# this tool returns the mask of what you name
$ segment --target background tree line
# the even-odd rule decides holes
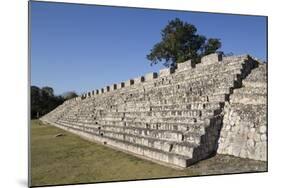
[[[72,91],[66,92],[61,95],[56,96],[55,97],[53,88],[47,86],[45,87],[40,88],[36,86],[31,86],[31,117],[32,119],[41,117],[54,109],[58,106],[60,105],[66,100],[73,98],[77,96],[76,92]]]

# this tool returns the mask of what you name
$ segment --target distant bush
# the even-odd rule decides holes
[[[77,96],[77,94],[76,93],[72,91],[70,92],[66,92],[65,95],[61,96],[56,96],[55,97],[53,88],[49,87],[44,87],[40,88],[36,86],[31,86],[31,118],[33,119],[38,118],[46,114],[54,109],[58,106],[62,104],[64,101]]]
[[[74,98],[78,96],[75,91],[68,91],[70,92],[66,92],[62,94],[62,97],[66,100],[68,100]]]

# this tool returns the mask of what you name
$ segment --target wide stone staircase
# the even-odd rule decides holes
[[[41,120],[61,128],[79,135],[89,140],[101,143],[107,146],[130,153],[143,158],[167,165],[179,167],[186,167],[193,163],[206,158],[213,154],[217,151],[221,128],[223,120],[223,111],[225,103],[229,101],[234,101],[239,94],[240,89],[236,92],[235,88],[242,88],[242,79],[245,86],[240,90],[250,87],[253,78],[247,76],[256,65],[256,62],[248,55],[243,56],[223,57],[219,54],[212,54],[202,58],[200,63],[195,65],[190,61],[178,64],[176,70],[171,68],[160,70],[160,74],[152,73],[124,82],[86,93],[81,96],[67,101],[48,114],[41,118]]]

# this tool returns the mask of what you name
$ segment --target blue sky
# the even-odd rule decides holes
[[[149,72],[155,72],[164,67],[160,64],[155,66],[150,66],[149,61],[145,58],[155,43],[160,41],[161,36],[160,31],[166,25],[168,21],[177,17],[196,26],[199,34],[205,35],[207,37],[213,37],[221,39],[222,45],[221,50],[226,53],[243,54],[247,53],[261,59],[266,59],[266,17],[256,16],[247,16],[220,14],[201,13],[177,11],[109,7],[103,6],[94,6],[59,3],[53,3],[31,2],[31,85],[35,85],[40,87],[47,86],[54,88],[56,94],[61,94],[66,91],[75,91],[80,94],[80,93],[99,88],[143,75]]]

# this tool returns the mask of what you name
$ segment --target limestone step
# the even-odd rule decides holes
[[[99,120],[110,121],[124,121],[128,122],[135,121],[140,121],[152,123],[157,123],[164,122],[171,123],[169,122],[176,123],[188,123],[201,122],[203,123],[210,120],[208,119],[213,117],[215,116],[203,117],[194,118],[182,117],[160,117],[154,118],[156,117],[147,116],[149,117],[134,117],[116,118],[112,118],[104,117]]]
[[[192,156],[193,148],[198,146],[195,144],[184,142],[180,143],[171,141],[158,139],[152,138],[148,138],[134,135],[130,135],[125,133],[107,132],[104,132],[103,136],[128,142],[130,143],[137,144],[141,146],[143,146],[155,149],[160,149],[160,150],[172,153],[174,154],[183,155],[191,158]],[[177,153],[177,150],[170,150],[169,152],[170,147],[170,145],[176,146],[178,148],[182,147],[185,148],[185,151],[181,153]]]
[[[234,93],[234,94],[230,96],[230,102],[233,103],[251,104],[255,105],[262,104],[266,104],[267,102],[267,95],[265,94],[252,94],[238,93]]]
[[[173,96],[169,98],[168,97],[164,98],[164,99],[160,97],[156,97],[150,98],[150,101],[152,105],[159,105],[174,104],[178,104],[193,103],[197,103],[216,102],[223,102],[228,99],[228,95],[226,94],[212,94],[214,95],[204,96],[205,95],[199,96],[191,96],[187,97]]]
[[[127,113],[130,114],[138,113],[159,112],[164,112],[183,111],[184,113],[189,112],[197,112],[199,111],[203,113],[204,111],[208,112],[212,110],[216,110],[221,108],[222,104],[223,103],[211,102],[206,102],[202,103],[198,102],[200,103],[180,104],[174,104],[156,105],[152,105],[144,107],[136,105],[135,108],[133,107],[124,106],[124,107],[117,109],[111,109],[101,113],[100,115],[113,114],[119,115],[117,114],[119,114],[123,116]],[[89,115],[94,114],[90,112],[89,111]],[[95,113],[95,114],[99,114],[100,113]]]
[[[198,110],[207,109],[211,110],[212,109],[214,110],[222,107],[223,105],[223,103],[213,102],[193,102],[195,103],[176,104],[166,104],[160,105],[154,104],[156,105],[152,105],[149,103],[132,103],[132,105],[124,104],[125,105],[120,105],[119,108],[115,106],[111,106],[109,110],[106,111],[111,112],[121,112],[126,113],[124,112],[129,111],[133,112],[136,111],[141,112],[145,112],[151,110],[151,111],[164,110],[174,110],[172,109],[181,110]]]
[[[235,68],[222,71],[217,71],[212,73],[207,70],[200,74],[199,71],[197,74],[192,73],[191,76],[187,76],[188,74],[175,75],[174,79],[170,81],[165,82],[160,80],[158,81],[159,85],[163,85],[168,84],[170,83],[175,84],[182,82],[188,83],[192,83],[195,81],[206,81],[210,79],[214,79],[218,81],[219,80],[232,77],[231,76],[231,75],[235,76],[237,74],[241,74],[242,65],[238,67],[235,67]]]
[[[189,143],[194,144],[194,142],[199,143],[201,139],[199,138],[197,133],[187,132],[189,133],[185,133],[183,138],[185,139],[183,140]],[[97,130],[90,127],[90,128],[88,127],[80,126],[80,129],[86,130],[89,129],[87,130],[92,130],[92,133],[94,129],[97,133]],[[108,134],[109,131],[105,132],[104,133],[104,134]],[[115,134],[114,132],[111,132],[111,134]],[[119,134],[118,131],[116,134]],[[130,136],[129,134],[126,136]],[[135,137],[137,136],[139,135],[135,135]],[[69,124],[66,125],[69,126]],[[199,137],[201,135],[200,133]],[[78,126],[73,126],[76,127]],[[160,139],[159,137],[158,139]]]
[[[161,97],[159,96],[165,97],[182,95],[186,96],[199,95],[199,91],[200,92],[202,96],[203,94],[207,95],[217,92],[221,92],[222,89],[227,90],[231,87],[233,87],[233,86],[234,78],[233,80],[214,85],[212,83],[203,85],[197,84],[194,85],[183,83],[172,86],[159,88],[160,89],[155,90],[152,92],[147,91],[146,93],[138,96],[134,96],[133,98],[137,100],[147,99],[148,98],[152,98],[155,96]]]
[[[248,81],[257,82],[261,82],[267,80],[267,68],[265,64],[260,64],[257,68],[253,69],[249,75],[247,76],[245,80]]]
[[[144,112],[105,112],[99,117],[125,117],[123,118],[130,117],[145,117],[149,116],[154,117],[164,117],[162,116],[169,117],[182,117],[195,118],[203,116],[211,116],[220,113],[220,109],[212,109],[192,110],[181,110],[175,109],[177,110],[160,110],[156,111],[156,110]]]
[[[267,105],[265,104],[261,104],[255,105],[240,103],[233,103],[229,104],[234,109],[242,110],[243,109],[249,109],[251,111],[256,111],[267,110]]]
[[[199,144],[188,142],[182,142],[180,143],[172,141],[166,140],[160,140],[162,139],[144,137],[139,135],[133,135],[129,134],[110,131],[101,131],[101,132],[97,134],[96,130],[92,128],[85,129],[83,126],[77,126],[73,127],[62,123],[61,125],[69,128],[77,130],[82,132],[86,132],[90,134],[93,134],[98,135],[104,138],[105,137],[112,139],[114,139],[127,142],[127,143],[136,144],[140,146],[149,148],[154,149],[158,149],[164,151],[169,151],[169,153],[179,155],[186,156],[190,158],[191,155],[192,157],[193,148],[197,147],[198,145]],[[175,153],[178,152],[179,148],[186,148],[184,149],[186,150],[181,152],[183,153]],[[170,148],[170,145],[173,145],[175,147],[174,150]]]
[[[234,87],[234,83],[232,80],[231,83],[226,84],[228,85],[222,84],[219,86],[213,87],[208,85],[208,88],[207,86],[203,87],[197,87],[188,86],[188,88],[184,86],[179,89],[177,89],[173,88],[172,90],[168,88],[165,88],[165,90],[156,90],[158,91],[150,94],[148,92],[147,94],[139,97],[133,97],[120,100],[120,99],[117,100],[111,99],[114,103],[112,104],[117,105],[129,103],[133,103],[137,102],[139,103],[144,101],[157,100],[165,98],[169,99],[171,98],[188,97],[193,98],[191,97],[196,97],[204,95],[222,94],[224,93],[229,94],[230,87]],[[107,103],[102,102],[104,103],[102,104],[96,103],[95,106],[97,106],[101,107]]]
[[[71,126],[78,126],[82,128],[83,129],[93,129],[97,132],[105,130],[106,131],[124,132],[128,134],[137,134],[156,137],[154,136],[158,134],[159,136],[167,139],[171,138],[177,139],[173,141],[183,141],[188,138],[191,137],[198,137],[204,134],[205,134],[205,127],[209,125],[203,124],[184,124],[180,125],[176,124],[173,125],[169,124],[164,125],[158,124],[144,124],[144,126],[141,124],[138,126],[134,124],[129,124],[129,123],[125,126],[121,124],[121,126],[119,125],[101,124],[95,124],[82,122],[78,122],[65,120],[60,120],[56,122],[58,123]],[[163,135],[165,136],[160,136]]]
[[[150,94],[148,93],[145,95],[138,97],[134,97],[116,101],[113,99],[111,99],[115,102],[114,105],[118,105],[122,103],[139,102],[146,102],[150,100],[158,100],[159,98],[164,99],[183,97],[196,97],[204,95],[222,94],[225,93],[229,94],[229,89],[234,86],[234,81],[232,81],[232,82],[226,85],[222,84],[215,87],[210,86],[210,85],[202,87],[183,86],[178,89],[176,88],[166,88],[162,90],[157,90],[157,91]]]
[[[171,152],[160,149],[154,148],[139,144],[130,142],[125,140],[121,140],[116,138],[105,136],[96,135],[90,132],[84,131],[83,132],[80,130],[75,128],[69,127],[69,129],[75,130],[75,132],[79,131],[82,133],[86,132],[87,133],[96,137],[99,137],[94,140],[98,140],[103,143],[107,145],[116,147],[116,148],[146,157],[152,159],[159,161],[165,162],[176,166],[185,167],[187,166],[187,161],[190,160],[190,157],[180,154],[171,153]],[[171,146],[167,143],[166,142],[165,148],[170,150]],[[189,150],[184,148],[185,152]],[[171,149],[175,148],[177,147],[171,147],[173,148]]]
[[[211,86],[199,88],[194,88],[192,89],[192,93],[194,93],[196,95],[204,95],[221,94],[229,94],[230,92],[230,88],[233,87],[233,83],[232,83],[226,87],[219,87],[221,86],[215,87],[209,87]]]
[[[97,124],[89,122],[79,121],[70,120],[66,119],[60,119],[57,123],[64,123],[70,125],[74,125],[83,126],[89,128],[94,128],[98,130],[107,129],[107,128],[112,129],[116,129],[124,131],[126,129],[139,132],[148,131],[168,132],[179,133],[188,133],[205,134],[205,128],[210,125],[203,123],[198,123],[188,124],[180,123],[182,124],[176,123],[154,123],[132,122],[109,122],[111,121],[105,122],[100,122]]]
[[[102,135],[115,134],[119,135],[121,134],[126,137],[132,137],[137,138],[141,140],[144,139],[164,141],[170,141],[178,143],[186,143],[195,144],[199,145],[200,143],[202,134],[190,132],[183,133],[178,131],[156,131],[148,130],[142,129],[144,130],[138,129],[129,129],[125,127],[121,129],[115,128],[117,127],[111,127],[105,126],[100,130]],[[123,130],[121,132],[117,130]]]
[[[175,136],[177,141],[183,141],[183,136],[186,135],[191,134],[195,134],[192,136],[199,136],[205,134],[205,131],[203,126],[201,129],[194,129],[191,131],[192,130],[188,128],[190,127],[185,127],[185,130],[177,130],[159,129],[142,128],[129,126],[122,127],[118,126],[102,125],[101,128],[102,126],[101,130],[114,130],[116,129],[118,133],[118,129],[119,130],[126,133],[131,134],[150,135],[163,134],[167,133],[167,138],[172,137],[174,137],[170,135],[174,135]]]
[[[123,118],[119,117],[102,117],[94,119],[89,117],[83,117],[85,118],[77,117],[76,119],[65,117],[63,118],[70,121],[78,121],[83,123],[101,124],[105,124],[110,122],[115,123],[127,122],[128,123],[134,122],[153,123],[197,123],[195,122],[202,123],[209,122],[209,118],[213,117],[214,116],[204,117],[195,118],[179,117],[150,117],[152,116],[145,117],[141,117],[137,116],[139,117],[127,117]]]
[[[124,91],[126,89],[128,91],[133,91],[137,89],[131,89],[131,87],[129,88],[124,88]],[[221,79],[223,77],[221,76],[218,78]],[[107,93],[105,94],[111,94],[109,93],[111,92]],[[236,73],[239,74],[239,71]],[[232,72],[234,71],[232,70],[231,70]],[[228,75],[227,75],[228,77],[230,76]],[[138,92],[140,91],[139,89]],[[209,79],[208,77],[207,79]],[[104,93],[103,95],[105,95]],[[100,96],[102,96],[101,94]],[[241,68],[241,67],[240,66],[240,68]]]
[[[245,81],[256,82],[263,82],[267,80],[267,75],[265,71],[265,73],[261,72],[256,72],[252,71],[248,77],[246,77]]]
[[[201,95],[205,94],[206,95],[213,94],[211,93],[221,92],[221,90],[228,92],[229,88],[229,87],[233,86],[233,79],[225,88],[224,86],[226,85],[222,84],[216,85],[215,87],[210,84],[203,86],[198,87],[198,85],[193,86],[191,85],[183,84],[179,84],[169,88],[165,87],[150,93],[142,94],[143,95],[137,94],[140,96],[134,96],[133,98],[140,100],[155,96],[159,96],[166,97],[173,95],[173,96],[181,94],[185,96],[199,95],[201,92]]]
[[[225,63],[227,62],[221,63],[219,63],[207,65],[201,63],[197,64],[195,70],[194,68],[193,72],[190,71],[191,74],[195,75],[205,73],[212,73],[214,74],[219,73],[230,72],[236,69],[241,69],[244,63],[246,62],[242,61],[238,61],[240,62]]]
[[[229,93],[229,90],[232,86],[233,88],[234,81],[232,80],[229,84],[225,85],[226,84],[222,84],[215,86],[215,87],[210,84],[211,85],[207,85],[199,87],[198,86],[194,87],[191,85],[181,85],[179,84],[172,88],[166,88],[153,93],[150,94],[152,95],[145,95],[135,99],[143,99],[155,97],[161,97],[178,96],[194,96],[211,95],[215,93],[217,94],[222,93]]]
[[[260,95],[258,94],[266,95],[267,93],[266,89],[263,89],[259,87],[241,87],[243,88],[234,89],[233,92],[235,94],[248,94],[257,95],[255,94]]]
[[[205,79],[207,80],[200,80],[194,81],[191,83],[186,81],[180,82],[178,83],[187,86],[185,87],[201,88],[199,87],[209,86],[213,86],[213,87],[226,85],[231,84],[235,79],[236,81],[236,75],[237,74],[226,77],[213,78],[211,77]]]
[[[265,89],[265,91],[267,87],[267,83],[263,81],[261,82],[257,82],[259,81],[255,82],[251,81],[243,80],[243,82],[242,82],[244,87],[249,87],[258,88]]]
[[[182,143],[187,143],[192,145],[197,144],[195,145],[199,145],[201,140],[201,136],[205,134],[204,129],[201,132],[197,131],[182,131],[152,130],[133,127],[135,128],[129,127],[122,127],[102,125],[101,126],[97,128],[96,126],[87,126],[79,124],[72,123],[64,121],[58,121],[57,123],[62,125],[67,126],[78,128],[85,131],[90,131],[94,133],[99,134],[105,135],[110,134],[110,135],[115,134],[119,135],[121,134],[124,136],[131,137],[131,136],[143,139],[143,138],[150,139],[155,139],[165,141],[172,141]]]
[[[157,85],[157,89],[159,89],[167,87],[173,87],[178,84],[180,85],[184,83],[190,85],[197,85],[199,82],[202,86],[205,82],[210,82],[215,85],[216,84],[222,83],[222,81],[234,79],[236,79],[236,75],[241,73],[240,68],[239,70],[228,72],[228,73],[224,75],[218,74],[220,75],[213,74],[215,75],[201,75],[198,77],[191,77],[187,78],[186,75],[181,78],[176,79],[176,78],[173,79],[174,83],[173,83],[169,80],[167,80],[167,81],[163,78],[160,79],[155,81],[154,86],[154,88],[148,88],[150,89],[145,91],[150,91],[154,90]]]
[[[246,54],[242,54],[244,55],[239,55],[223,56],[222,59],[222,63],[225,64],[234,63],[243,61],[243,62],[247,60],[248,59],[249,59],[248,55]]]
[[[184,168],[187,167],[191,160],[191,158],[187,156],[172,153],[167,151],[163,151],[162,149],[157,149],[140,145],[125,141],[117,140],[119,139],[108,138],[107,144],[109,144],[121,149],[135,153],[144,156],[148,158],[167,163]],[[181,149],[186,151],[188,150],[186,149]],[[174,147],[172,148],[176,148],[178,147]],[[171,146],[172,145],[168,146],[171,147]],[[177,152],[180,153],[182,152]]]
[[[150,107],[152,111],[157,110],[171,110],[175,109],[180,110],[187,110],[185,109],[192,110],[201,110],[205,109],[214,110],[219,108],[223,105],[222,103],[212,102],[197,102],[193,103],[177,104],[159,105],[151,105]]]

